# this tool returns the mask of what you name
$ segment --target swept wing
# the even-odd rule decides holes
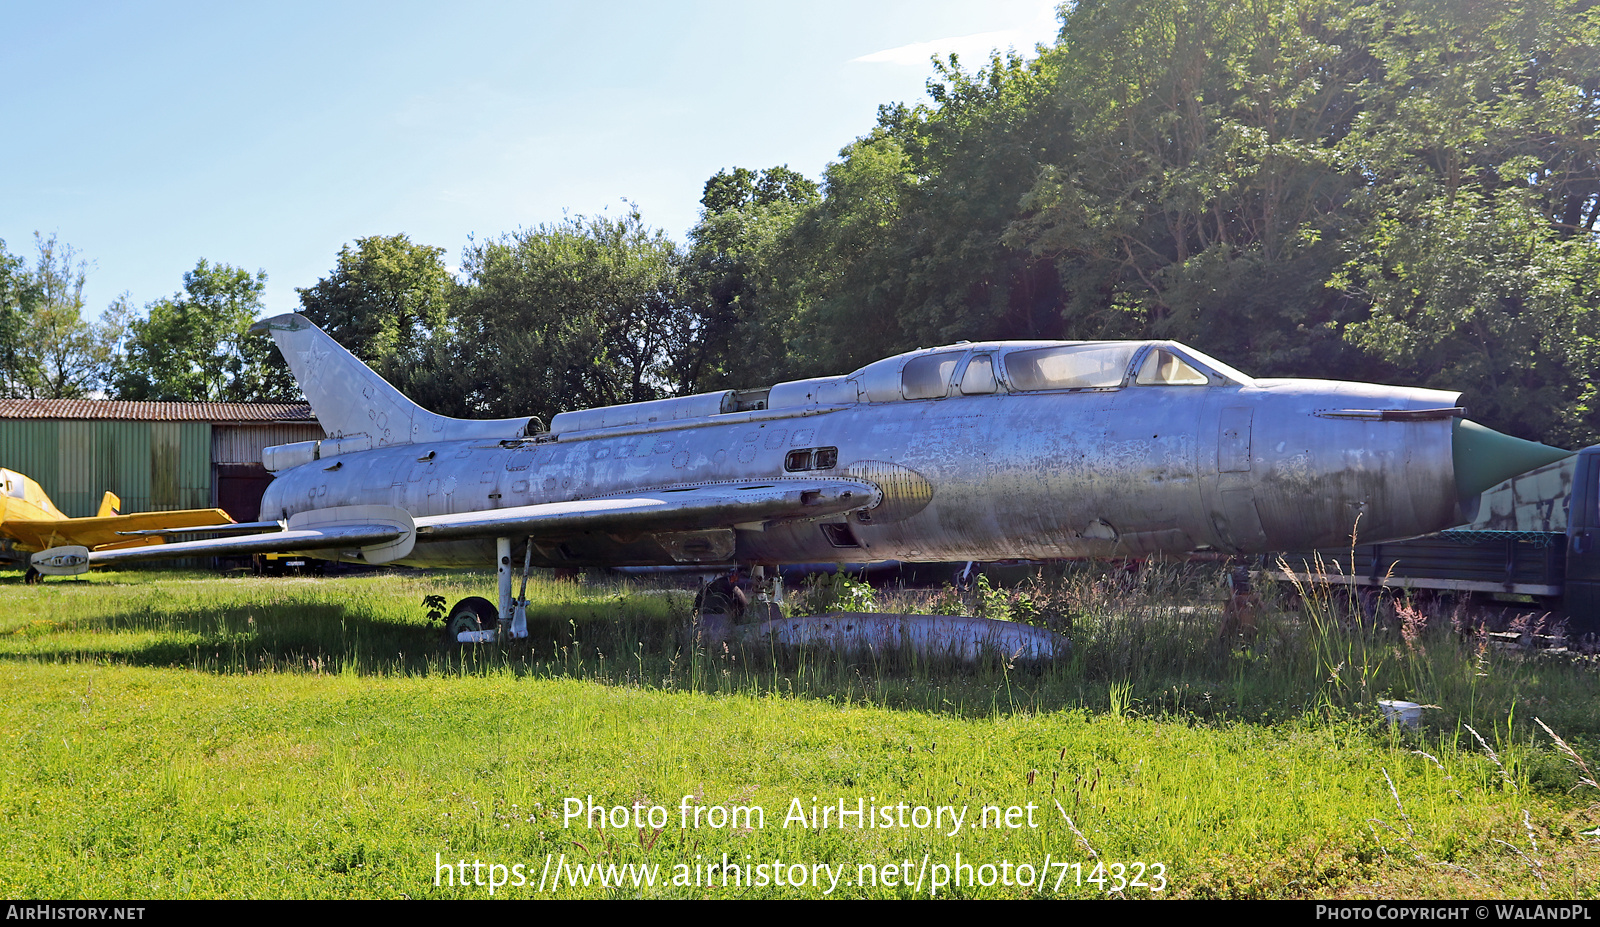
[[[866,482],[843,479],[785,479],[674,487],[617,496],[414,518],[401,508],[373,505],[333,507],[302,512],[290,517],[279,529],[254,535],[221,537],[118,550],[91,551],[64,557],[60,547],[33,556],[33,565],[44,573],[80,573],[89,568],[143,560],[290,551],[320,551],[335,556],[381,564],[405,559],[418,543],[476,538],[557,538],[594,531],[620,535],[742,527],[828,517],[870,506],[879,500],[878,488]]]

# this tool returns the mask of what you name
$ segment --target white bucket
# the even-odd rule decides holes
[[[1423,706],[1418,703],[1408,701],[1386,700],[1379,700],[1378,704],[1386,720],[1392,723],[1399,723],[1409,728],[1418,728],[1420,724],[1421,711]]]

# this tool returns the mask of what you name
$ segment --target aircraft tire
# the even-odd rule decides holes
[[[471,596],[458,601],[449,614],[445,622],[445,643],[455,644],[459,633],[467,631],[490,630],[498,626],[499,619],[498,608],[486,598],[479,596]]]

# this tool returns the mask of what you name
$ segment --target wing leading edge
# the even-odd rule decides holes
[[[875,504],[880,494],[874,485],[856,480],[776,480],[761,482],[718,483],[597,498],[419,518],[416,523],[420,538],[437,540],[482,537],[548,537],[568,533],[600,531],[622,533],[731,527],[836,515]]]
[[[347,506],[313,510],[292,515],[283,529],[241,537],[222,537],[119,550],[78,552],[69,548],[55,548],[33,555],[32,562],[41,573],[67,574],[84,572],[90,567],[146,560],[294,551],[320,551],[376,564],[405,559],[418,543],[490,537],[555,538],[585,532],[623,534],[758,526],[838,515],[877,504],[881,496],[876,486],[863,481],[779,479],[677,487],[616,496],[413,518],[402,509],[386,506]]]

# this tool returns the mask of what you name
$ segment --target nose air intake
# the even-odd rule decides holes
[[[1574,452],[1508,436],[1466,419],[1455,419],[1452,431],[1452,455],[1458,498],[1464,501],[1472,499],[1508,478],[1571,456]]]

